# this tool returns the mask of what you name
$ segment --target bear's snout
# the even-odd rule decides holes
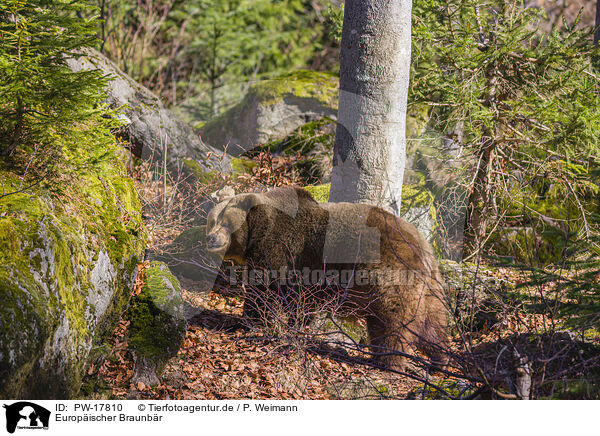
[[[228,242],[224,236],[217,232],[213,232],[206,235],[206,246],[209,251],[220,251],[226,246]]]
[[[218,238],[217,234],[209,234],[208,236],[207,234],[206,240],[208,248],[213,248],[217,246],[218,244]]]

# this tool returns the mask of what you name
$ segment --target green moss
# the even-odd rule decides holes
[[[192,159],[184,159],[182,162],[185,168],[191,172],[197,177],[199,177],[203,176],[205,172],[202,168],[199,163]]]
[[[427,190],[423,177],[415,184],[404,184],[402,188],[402,192],[401,215],[407,214],[409,210],[415,208],[422,208],[426,209],[428,214],[431,219],[436,220],[436,210],[434,204],[434,196]]]
[[[441,240],[442,236],[439,231],[439,224],[437,218],[437,211],[435,205],[435,200],[432,194],[427,188],[424,178],[419,175],[412,184],[404,184],[402,188],[402,199],[400,216],[417,227],[421,233],[431,244],[435,253],[441,256],[443,244]]]
[[[174,316],[183,303],[181,287],[179,282],[166,265],[160,262],[154,261],[146,271],[146,281],[143,287],[143,292],[147,292],[152,299],[154,305],[160,309]]]
[[[231,165],[235,173],[240,174],[251,174],[253,168],[257,167],[258,163],[254,160],[243,158],[231,158]]]
[[[414,156],[418,150],[422,148],[428,142],[423,140],[428,135],[424,135],[430,117],[429,116],[430,106],[423,104],[412,104],[408,109],[406,120],[406,125],[407,155]]]
[[[126,175],[122,150],[114,144],[102,150],[88,149],[82,146],[78,152],[80,159],[88,158],[93,164],[74,169],[59,185],[50,187],[42,183],[24,192],[4,197],[0,201],[0,293],[2,300],[0,307],[0,324],[4,332],[0,339],[0,395],[16,397],[36,396],[35,386],[46,384],[39,397],[53,396],[67,398],[76,393],[89,358],[89,350],[99,346],[128,302],[134,271],[144,250],[146,237],[142,222],[140,202],[132,182]],[[100,253],[108,259],[114,275],[96,274],[106,280],[111,293],[98,289],[99,283],[92,280],[92,274],[100,259]],[[0,168],[0,178],[7,192],[17,190],[21,179],[7,168]],[[67,354],[58,359],[44,356],[44,344],[51,346],[57,338],[70,346],[60,346]],[[69,374],[63,381],[56,374]],[[47,362],[43,367],[38,364],[43,357]]]
[[[112,390],[103,379],[99,378],[88,378],[82,385],[79,393],[81,399],[91,399],[90,397],[96,393],[101,392],[104,394],[102,399],[107,399],[105,395],[110,395]]]
[[[145,271],[146,277],[145,283],[140,294],[136,296],[127,312],[127,318],[131,321],[130,328],[130,343],[135,349],[137,355],[153,359],[171,356],[175,354],[179,348],[185,333],[186,323],[183,319],[183,301],[179,282],[171,273],[166,265],[161,262],[154,261]]]
[[[276,103],[288,95],[292,95],[298,97],[317,99],[324,104],[333,108],[337,108],[338,100],[338,90],[339,84],[337,76],[331,73],[301,70],[280,77],[259,82],[251,87],[248,94],[267,105]]]
[[[211,184],[218,175],[215,171],[207,171],[196,161],[192,159],[183,159],[182,162],[185,170],[191,173],[200,183],[205,184]]]
[[[304,189],[308,191],[313,197],[316,201],[321,203],[328,202],[329,198],[330,188],[330,183],[326,184],[311,186],[305,186]]]
[[[420,399],[433,400],[455,398],[459,399],[462,398],[466,398],[473,394],[474,394],[476,387],[462,381],[448,380],[443,380],[433,383],[441,389],[439,390],[429,385],[417,388],[410,392],[408,396],[409,399]],[[444,392],[449,394],[445,396]]]

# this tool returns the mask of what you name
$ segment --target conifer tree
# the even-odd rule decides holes
[[[536,233],[553,229],[564,236],[556,244],[561,247],[571,234],[582,236],[590,234],[589,211],[584,204],[598,193],[598,183],[591,177],[600,148],[599,78],[591,65],[597,49],[593,44],[593,27],[579,28],[578,22],[566,23],[547,34],[538,29],[545,18],[543,10],[527,7],[520,1],[504,1],[467,0],[452,4],[435,0],[420,0],[415,2],[412,75],[409,104],[429,106],[429,127],[438,132],[447,132],[461,125],[464,150],[471,152],[475,162],[468,220],[470,233],[480,244],[487,240],[488,232],[495,224],[533,227]]]
[[[194,76],[189,78],[208,84],[208,118],[218,115],[220,103],[216,92],[225,84],[241,82],[246,78],[255,79],[267,71],[272,74],[282,73],[301,66],[314,50],[311,40],[311,29],[301,29],[298,25],[299,17],[304,13],[305,3],[300,0],[287,0],[279,2],[268,0],[194,0],[185,3],[182,8],[173,11],[168,19],[170,23],[185,23],[186,30],[179,58],[189,58],[194,65]],[[180,26],[172,26],[176,29]]]
[[[102,106],[103,92],[107,79],[97,71],[72,72],[65,64],[66,58],[81,56],[81,50],[96,43],[95,31],[96,21],[78,18],[78,12],[90,6],[82,2],[62,0],[3,0],[0,5],[0,152],[7,156],[17,151],[32,153],[34,149],[49,159],[64,158],[68,152],[67,143],[95,142],[103,138],[110,138],[110,121],[100,117],[105,112]]]

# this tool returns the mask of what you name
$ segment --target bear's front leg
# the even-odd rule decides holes
[[[264,297],[259,289],[254,288],[246,291],[243,309],[243,318],[253,325],[262,324],[266,324],[268,319],[268,311],[269,311],[267,303],[264,301]]]

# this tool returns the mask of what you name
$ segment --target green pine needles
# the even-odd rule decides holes
[[[78,13],[90,6],[83,2],[60,0],[4,0],[0,5],[0,150],[3,155],[24,156],[27,163],[35,155],[34,167],[56,168],[56,163],[75,158],[80,154],[73,149],[84,144],[88,148],[110,142],[115,143],[110,131],[115,122],[105,117],[106,109],[102,104],[107,78],[97,71],[72,72],[65,63],[67,58],[80,56],[81,50],[96,44],[96,21],[78,17]]]
[[[495,241],[490,229],[508,226],[529,231],[530,241],[520,241],[532,248],[529,262],[557,260],[570,237],[589,237],[593,227],[589,215],[599,189],[598,180],[591,177],[599,153],[600,123],[598,76],[591,62],[599,51],[593,44],[593,28],[566,22],[548,33],[540,29],[545,20],[543,9],[525,8],[521,1],[497,1],[467,0],[452,3],[436,0],[420,0],[415,3],[413,26],[413,68],[409,100],[412,107],[428,106],[428,127],[441,135],[458,130],[462,145],[474,161],[468,222],[470,234],[479,245]],[[535,251],[536,237],[552,238],[553,252],[543,254]]]

